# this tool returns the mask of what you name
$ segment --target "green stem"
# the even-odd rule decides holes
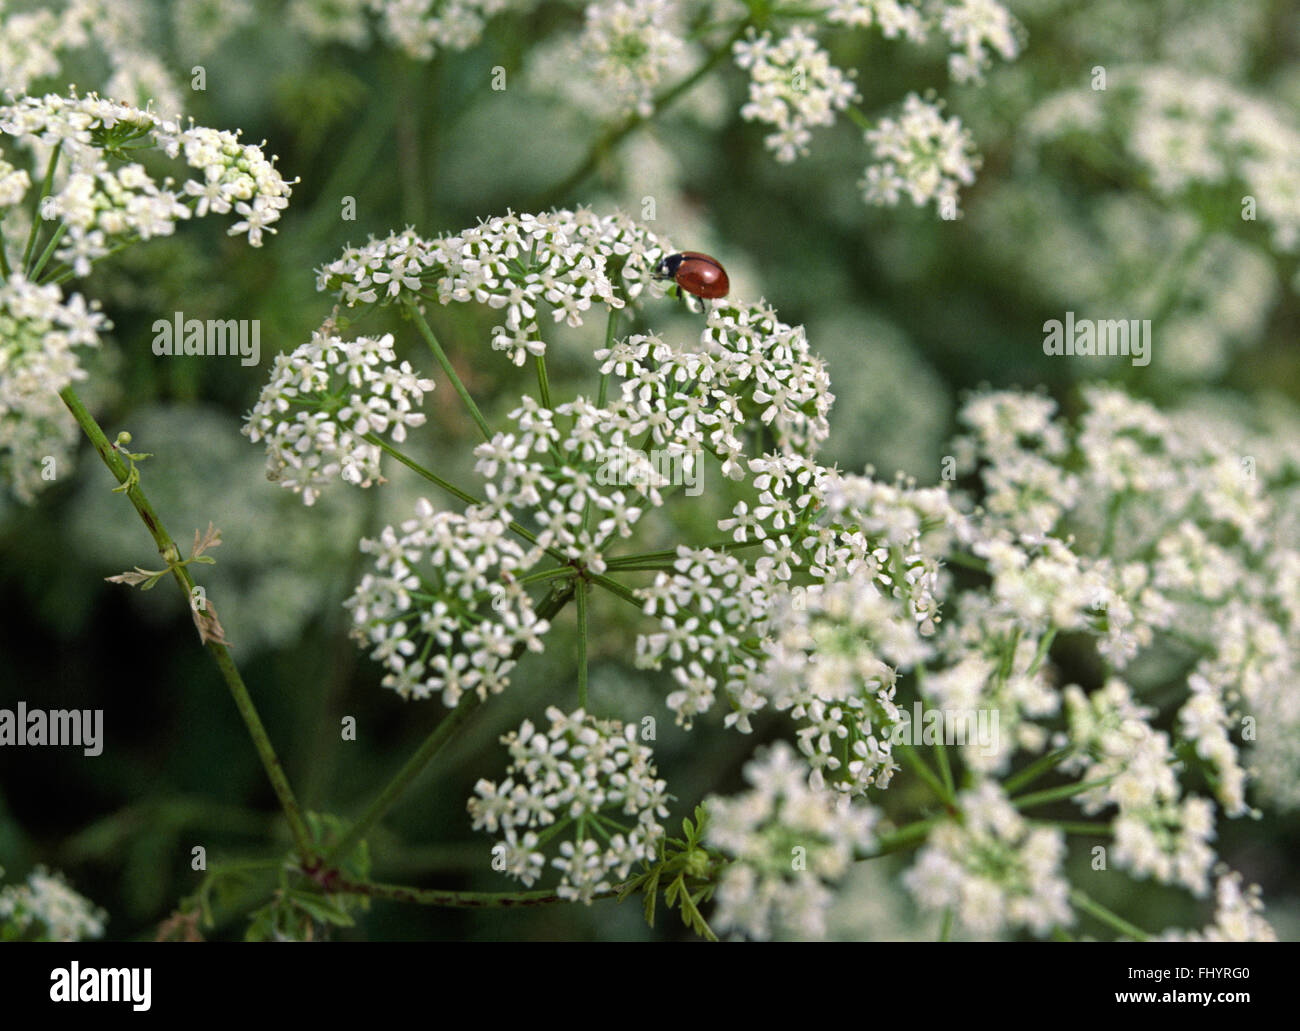
[[[491,440],[492,434],[481,412],[464,385],[438,340],[416,303],[407,301],[407,308],[434,355],[486,440]]]
[[[32,222],[22,259],[22,266],[24,270],[28,270],[43,219],[41,215],[41,207],[45,198],[49,195],[59,159],[61,154],[62,140],[54,148],[48,163],[46,173],[32,212]],[[30,279],[30,274],[25,271],[25,277]]]
[[[1112,782],[1118,775],[1114,774],[1093,781],[1067,785],[1034,793],[1026,794],[1012,800],[1013,805],[1020,810],[1069,798],[1106,785]]]
[[[1053,626],[1049,628],[1040,641],[1037,651],[1026,672],[1027,676],[1031,677],[1035,675],[1046,660],[1057,634],[1057,628]]]
[[[349,829],[342,839],[329,850],[324,859],[324,864],[329,867],[350,853],[372,828],[388,811],[411,783],[448,742],[481,704],[481,700],[476,692],[471,691],[464,694],[450,714],[443,719],[416,752],[401,768]],[[572,581],[563,581],[552,586],[551,591],[535,610],[539,619],[551,620],[572,596],[574,588]],[[515,647],[513,658],[518,658],[525,647],[521,644]]]
[[[1049,753],[1041,757],[1019,772],[1006,780],[1003,786],[1005,791],[1009,796],[1032,783],[1070,756],[1073,748],[1065,747]]]
[[[41,282],[58,285],[72,278],[76,275],[75,267],[64,264],[60,264],[48,269],[48,278]],[[103,260],[124,250],[142,239],[137,235],[133,235],[125,239],[97,258],[91,259],[89,263],[92,267]]]
[[[518,578],[517,583],[524,584],[565,576],[569,577],[576,576],[578,572],[573,566],[566,565],[542,570],[538,570]]]
[[[951,552],[945,558],[945,562],[950,565],[954,565],[985,573],[988,573],[988,566],[985,560],[976,556],[960,552]]]
[[[864,132],[874,129],[877,123],[855,105],[850,104],[845,110],[846,115]]]
[[[615,341],[619,319],[620,309],[616,307],[611,307],[607,319],[604,347],[606,351],[612,350]],[[597,407],[602,409],[606,406],[610,378],[609,373],[602,373],[598,390]]]
[[[950,797],[955,797],[955,786],[946,746],[942,740],[937,740],[934,750],[937,764],[942,781]]]
[[[537,906],[569,902],[557,894],[548,890],[526,891],[508,893],[419,889],[406,886],[334,879],[330,882],[328,891],[356,894],[378,899],[449,908],[505,908]],[[593,899],[607,899],[616,897],[620,888],[611,888],[594,894]]]
[[[894,744],[894,752],[916,771],[946,805],[955,806],[955,799],[953,795],[934,773],[913,746],[905,744]]]
[[[1029,823],[1038,826],[1052,827],[1061,830],[1067,834],[1097,837],[1112,837],[1114,833],[1112,828],[1108,824],[1092,823],[1084,821],[1035,821]]]
[[[480,505],[482,501],[457,487],[396,449],[374,433],[369,433],[362,436],[366,441],[376,446],[423,478],[433,483],[463,502],[470,505]]]
[[[58,244],[67,230],[67,224],[61,221],[44,250],[34,266],[28,274],[30,280],[35,282],[48,262]]]
[[[669,562],[677,558],[677,548],[622,556],[608,559],[606,564],[610,568],[620,568],[650,562],[658,563]],[[730,552],[762,547],[762,541],[750,541],[744,542],[724,541],[702,545],[701,549]]]
[[[536,369],[541,403],[544,408],[551,410],[552,406],[550,390],[544,355],[536,355],[534,360]]]
[[[204,645],[212,656],[228,687],[250,735],[288,822],[297,850],[305,860],[313,855],[311,837],[291,787],[250,694],[226,646],[209,639]],[[105,464],[120,484],[127,483],[129,471],[101,428],[70,386],[59,395]],[[163,556],[178,555],[179,551],[137,483],[125,492]],[[187,567],[170,561],[169,566],[188,603],[192,603],[195,584]]]
[[[394,448],[375,434],[371,433],[363,436],[366,441],[373,444],[417,474],[438,486],[466,504],[478,506],[484,503],[481,499],[462,490]],[[533,544],[537,543],[537,536],[520,524],[512,521],[509,525],[511,531]],[[567,563],[567,558],[558,549],[550,548],[546,553],[558,562]]]
[[[860,857],[863,860],[868,860],[918,845],[927,838],[931,829],[944,818],[932,817],[910,823],[892,832],[878,835],[876,841],[876,849],[870,854]]]
[[[578,706],[584,711],[588,711],[588,615],[587,584],[579,583],[576,589],[578,635]]]
[[[593,143],[583,160],[568,177],[539,198],[534,207],[545,208],[563,200],[593,172],[609,152],[627,136],[644,124],[658,116],[708,74],[731,53],[733,45],[743,37],[752,22],[747,18],[738,25],[725,42],[711,52],[692,73],[656,98],[649,115],[633,114],[598,137]]]
[[[644,606],[644,602],[637,598],[633,590],[625,585],[604,575],[589,573],[585,574],[588,581],[602,587],[641,610]]]
[[[482,701],[475,691],[465,693],[450,714],[441,721],[416,752],[402,767],[350,828],[341,840],[327,852],[323,862],[328,866],[349,855],[370,830],[386,813],[410,784],[467,720]]]
[[[1134,925],[1093,900],[1079,889],[1073,889],[1070,893],[1070,901],[1074,906],[1127,937],[1144,942],[1150,940],[1151,936]]]

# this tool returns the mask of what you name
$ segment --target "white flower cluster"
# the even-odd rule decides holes
[[[898,117],[884,117],[864,135],[874,157],[860,185],[868,203],[894,207],[904,195],[919,207],[933,201],[942,217],[950,220],[959,216],[958,188],[973,183],[979,163],[970,134],[956,117],[944,118],[939,104],[925,100],[914,93],[907,95]]]
[[[835,66],[810,25],[795,24],[780,39],[765,31],[734,43],[735,63],[750,74],[749,99],[740,111],[743,119],[763,121],[776,129],[764,141],[780,162],[790,162],[807,153],[813,128],[833,125],[836,113],[850,108],[859,98],[852,74]],[[957,188],[972,183],[978,166],[971,137],[957,118],[943,118],[940,104],[912,94],[906,97],[898,117],[884,117],[864,134],[873,156],[861,185],[867,203],[894,206],[904,196],[920,207],[935,200],[942,218],[958,218]],[[1008,61],[1018,56],[1017,25],[1008,10],[996,0],[940,0],[929,5],[902,0],[823,0],[813,5],[829,24],[862,27],[878,26],[887,39],[900,36],[922,44],[933,30],[945,36],[954,50],[949,59],[950,74],[958,82],[980,81],[996,53]]]
[[[1014,60],[1019,52],[1015,22],[1008,9],[996,0],[946,0],[938,16],[940,31],[947,36],[954,51],[949,58],[949,71],[956,82],[979,82],[992,63],[990,53],[995,52],[1006,60]]]
[[[536,6],[537,0],[290,0],[286,16],[290,24],[316,43],[341,43],[359,48],[368,45],[372,37],[371,16],[377,23],[377,34],[412,59],[429,62],[440,51],[464,51],[478,43],[490,18],[508,10],[525,12]]]
[[[63,235],[52,255],[79,276],[88,274],[92,263],[126,242],[173,234],[176,223],[192,216],[234,213],[238,220],[229,228],[229,235],[245,234],[251,246],[259,246],[288,204],[291,188],[258,146],[241,143],[239,135],[163,119],[149,111],[90,95],[86,97],[51,95],[23,98],[0,107],[0,131],[33,153],[34,167],[43,176],[50,160],[59,157],[50,197],[42,204],[41,218],[62,223]],[[199,173],[174,189],[170,179],[159,183],[140,164],[125,157],[145,147],[155,148]]]
[[[744,775],[749,787],[735,798],[711,797],[704,802],[708,813],[705,842],[734,859],[721,874],[711,924],[720,932],[731,932],[761,941],[780,931],[802,938],[824,937],[827,911],[833,896],[828,885],[844,877],[856,855],[874,848],[875,809],[809,786],[805,768],[788,744],[779,742],[762,751],[745,766]]]
[[[854,770],[850,721],[829,712],[855,686],[886,714],[896,676],[927,667],[917,683],[922,699],[942,711],[996,711],[1001,724],[989,750],[968,741],[960,755],[968,771],[1004,775],[1017,754],[1061,749],[1053,764],[1073,782],[1098,785],[1073,797],[1086,813],[1110,823],[1116,863],[1133,874],[1207,893],[1215,860],[1216,800],[1229,817],[1245,813],[1250,768],[1239,755],[1267,714],[1277,714],[1254,748],[1272,763],[1274,785],[1296,775],[1292,741],[1299,707],[1288,701],[1300,648],[1300,556],[1295,547],[1296,422],[1255,438],[1195,410],[1163,414],[1112,389],[1085,390],[1078,422],[1060,421],[1046,397],[1005,392],[977,395],[961,413],[969,433],[953,447],[960,471],[980,477],[978,498],[843,475],[808,464],[787,509],[776,492],[719,524],[740,542],[762,541],[768,553],[747,562],[742,553],[680,548],[677,567],[644,592],[663,628],[639,641],[643,661],[671,664],[680,688],[669,700],[684,723],[710,708],[721,685],[734,709],[725,722],[747,730],[751,714],[771,702],[803,721],[795,731],[809,785],[865,790],[851,778],[875,772],[874,788],[888,784],[888,753],[870,745]],[[1072,920],[1062,866],[1064,839],[1026,823],[990,779],[962,797],[963,822],[942,823],[931,835],[908,882],[923,905],[954,908],[968,929],[983,935],[1023,927],[1041,935]],[[1048,651],[1058,631],[1089,636],[1111,675],[1099,691],[1057,686]],[[1192,670],[1172,686],[1178,688],[1172,731],[1156,730],[1157,709],[1138,700],[1150,674],[1133,659],[1162,650],[1184,657],[1194,647]],[[941,563],[951,553],[978,568],[983,581],[957,594]],[[1188,762],[1195,762],[1216,797],[1201,797],[1182,784]],[[816,578],[813,587],[792,590],[783,578],[797,568]],[[1230,913],[1236,935],[1249,923],[1240,904]],[[793,547],[773,542],[784,532]]]
[[[824,535],[809,524],[817,509],[823,470],[802,452],[812,452],[825,434],[824,414],[830,403],[822,365],[808,353],[802,333],[782,334],[779,322],[771,326],[787,345],[769,350],[749,335],[757,327],[753,315],[769,316],[761,309],[712,313],[704,341],[719,347],[723,360],[714,366],[730,373],[713,381],[709,407],[698,411],[696,423],[717,422],[703,445],[721,461],[723,473],[747,485],[753,501],[740,500],[718,526],[740,544],[760,544],[764,553],[750,565],[736,554],[718,548],[679,546],[672,570],[658,573],[653,584],[638,591],[646,614],[658,617],[659,631],[637,637],[637,663],[646,668],[670,667],[678,688],[667,699],[680,724],[687,726],[713,706],[720,683],[732,708],[725,721],[748,733],[750,716],[767,703],[757,679],[764,653],[752,642],[763,638],[775,595],[786,592],[797,570],[825,574],[820,562],[831,560]],[[743,422],[735,418],[749,407],[757,408],[758,419],[774,428],[780,449],[754,459],[744,454]],[[659,364],[654,375],[660,384],[692,380],[669,363]],[[635,375],[629,382],[639,391],[646,380]],[[685,423],[677,423],[679,433],[700,431]],[[682,403],[668,395],[667,412]],[[708,385],[708,376],[695,381]]]
[[[37,491],[48,484],[50,477],[43,474],[51,460],[57,466],[70,461],[70,453],[77,434],[76,426],[57,394],[61,389],[86,376],[78,363],[76,348],[97,347],[109,323],[94,303],[87,304],[79,294],[65,299],[56,285],[37,286],[15,272],[7,281],[0,281],[0,469],[18,500],[31,503]]]
[[[407,428],[423,425],[426,415],[416,410],[435,383],[417,375],[408,362],[397,363],[391,335],[349,341],[319,332],[289,355],[277,354],[270,379],[246,420],[242,432],[254,442],[266,441],[268,479],[300,494],[310,506],[325,486],[339,479],[365,488],[380,479],[381,446],[364,438],[387,433],[396,444],[405,440]]]
[[[503,858],[505,872],[530,887],[544,873],[546,857],[542,849],[563,831],[568,830],[550,864],[562,874],[557,893],[564,898],[588,903],[598,894],[610,891],[618,881],[626,880],[636,864],[654,860],[665,830],[659,821],[668,816],[666,783],[657,777],[651,749],[637,741],[635,726],[599,720],[580,709],[569,715],[552,706],[545,711],[551,727],[543,732],[528,721],[502,738],[512,759],[504,782],[479,781],[468,804],[474,828],[502,834],[502,841],[492,850]]]
[[[813,6],[824,12],[827,21],[833,24],[864,28],[878,26],[884,38],[893,39],[902,36],[913,42],[922,43],[927,37],[927,18],[919,0],[815,0]]]
[[[748,39],[736,41],[733,48],[736,64],[750,74],[749,99],[739,112],[745,120],[766,122],[776,130],[764,138],[766,144],[780,162],[788,163],[807,153],[813,128],[833,125],[836,112],[841,111],[860,98],[851,73],[846,73],[831,63],[829,55],[805,29],[797,26],[775,43],[769,31],[758,35],[751,30]]]
[[[66,59],[91,49],[106,63],[108,76],[102,93],[124,103],[154,108],[173,115],[181,110],[180,91],[172,75],[162,61],[148,50],[150,10],[139,0],[48,0],[32,10],[29,5],[0,5],[0,94],[22,95],[41,82],[66,82],[62,76]]]
[[[874,777],[888,783],[890,763],[875,722],[895,718],[887,706],[873,717],[870,708],[887,703],[895,669],[913,666],[925,653],[920,637],[933,633],[937,617],[938,547],[953,516],[943,491],[907,491],[860,477],[841,476],[796,453],[793,440],[787,451],[746,461],[757,503],[740,501],[717,526],[740,544],[761,544],[764,553],[750,564],[736,552],[680,546],[671,572],[659,572],[654,583],[640,591],[647,614],[659,617],[660,631],[638,637],[638,664],[654,669],[669,665],[679,687],[667,701],[685,727],[712,707],[720,684],[731,707],[725,724],[749,733],[751,716],[770,702],[802,719],[811,714],[823,729],[802,742],[816,772],[825,767],[853,778],[840,786],[861,791]],[[833,635],[841,617],[854,626],[852,633],[869,630],[884,663],[865,658],[858,692],[807,695],[788,679],[821,632]],[[822,582],[844,581],[848,586],[829,591],[791,586],[797,573]],[[863,604],[852,617],[842,607],[849,596]],[[768,664],[774,660],[790,666],[786,674]],[[853,754],[833,755],[834,749],[847,749]]]
[[[944,820],[936,826],[903,881],[923,909],[935,910],[950,909],[963,926],[976,935],[991,936],[1003,930],[1025,928],[1041,938],[1055,927],[1072,924],[1074,918],[1069,903],[1069,886],[1060,868],[1066,852],[1064,836],[1060,829],[1031,826],[1010,803],[1000,786],[992,781],[983,781],[957,796],[962,820]]]
[[[318,270],[318,288],[335,293],[346,306],[436,299],[441,304],[475,301],[506,312],[506,321],[494,329],[492,347],[506,352],[517,365],[546,350],[539,325],[547,308],[553,321],[579,327],[595,304],[607,312],[637,298],[652,280],[653,267],[669,251],[664,243],[624,215],[599,216],[583,209],[495,217],[460,234],[425,241],[410,230],[346,249],[342,257]]]
[[[1241,873],[1220,870],[1215,888],[1216,904],[1214,923],[1199,931],[1168,930],[1159,936],[1161,941],[1208,942],[1274,942],[1278,940],[1276,932],[1263,916],[1263,906],[1258,885],[1243,888]]]
[[[545,551],[560,552],[564,558],[598,574],[605,572],[604,550],[611,541],[629,538],[645,507],[663,505],[660,489],[669,487],[671,479],[637,447],[637,440],[645,436],[648,420],[630,403],[616,401],[601,409],[583,397],[548,410],[528,396],[510,416],[516,427],[512,433],[500,433],[476,448],[477,470],[488,483],[488,500],[481,510],[508,521],[511,512],[529,512],[539,530],[530,561],[537,561]],[[681,449],[682,461],[695,461],[694,456]]]
[[[768,552],[757,561],[756,573],[789,580],[794,565],[803,565],[795,524],[806,519],[799,496],[817,468],[804,456],[826,438],[830,397],[824,365],[811,353],[803,329],[782,324],[769,306],[722,302],[712,305],[698,343],[674,346],[652,334],[633,334],[594,354],[615,395],[602,407],[582,397],[549,409],[527,396],[510,417],[514,425],[477,448],[477,471],[485,480],[486,502],[471,514],[508,524],[516,519],[537,538],[518,565],[520,574],[548,555],[602,574],[609,544],[628,537],[646,509],[662,506],[664,493],[674,481],[665,458],[686,476],[712,454],[727,477],[753,483],[756,504],[740,503],[734,519],[720,523],[740,541],[756,537]],[[625,217],[562,211],[543,216],[509,215],[453,237],[425,242],[409,231],[353,249],[320,272],[319,283],[348,304],[470,300],[509,310],[501,334],[512,334],[517,359],[546,350],[537,320],[543,302],[578,324],[593,299],[612,311],[640,295],[666,246]],[[642,662],[658,666],[667,655],[681,687],[671,702],[684,721],[711,704],[715,677],[705,668],[743,651],[747,677],[754,675],[758,651],[744,644],[761,609],[761,590],[736,591],[694,573],[686,557],[678,570],[641,594],[649,612],[661,614],[664,631],[638,643]],[[309,434],[282,421],[288,405],[277,382],[264,393],[259,431],[268,438],[287,433],[294,466],[335,472],[335,437],[326,437],[327,453],[317,456]],[[746,457],[756,426],[779,449],[763,458]],[[722,620],[694,621],[700,605],[709,610],[715,596],[734,609]],[[720,575],[733,557],[702,551],[698,557]],[[735,692],[761,705],[761,699],[741,686]],[[711,643],[700,644],[696,630],[713,635]],[[317,416],[298,414],[299,421],[316,425]]]
[[[1071,797],[1115,836],[1115,861],[1132,874],[1207,892],[1218,813],[1247,813],[1246,714],[1300,728],[1285,685],[1296,682],[1300,597],[1296,424],[1244,440],[1194,409],[1166,414],[1110,388],[1084,390],[1082,415],[1066,422],[1043,395],[983,392],[966,404],[952,458],[962,491],[841,473],[817,461],[832,398],[825,370],[800,328],[783,325],[768,305],[722,300],[710,306],[698,339],[681,344],[638,330],[595,351],[607,401],[580,398],[548,405],[526,396],[475,456],[486,499],[456,516],[422,506],[419,518],[367,545],[378,561],[352,601],[358,629],[388,671],[385,683],[410,697],[499,691],[522,650],[538,649],[562,590],[535,607],[524,586],[554,573],[543,561],[618,576],[614,549],[663,504],[674,481],[643,452],[652,446],[692,470],[715,463],[726,501],[716,522],[727,543],[677,547],[649,585],[631,589],[655,624],[637,637],[637,665],[670,671],[669,706],[686,727],[724,699],[725,723],[747,733],[757,713],[785,714],[795,727],[754,773],[759,800],[722,808],[715,844],[737,857],[716,894],[724,927],[759,937],[777,927],[815,934],[827,893],[821,877],[788,877],[799,868],[761,871],[760,842],[772,852],[798,847],[789,828],[827,827],[857,811],[838,807],[891,784],[899,678],[910,676],[923,703],[946,714],[996,712],[994,740],[962,740],[958,758],[972,787],[934,829],[908,882],[922,904],[953,910],[978,935],[1025,928],[1039,935],[1070,922],[1062,835],[1026,821],[996,781],[1026,756],[1090,788]],[[356,249],[322,271],[320,282],[347,304],[469,302],[506,310],[506,351],[543,354],[544,304],[574,323],[634,302],[665,245],[627,219],[564,211],[495,219],[463,234],[426,242],[408,231]],[[1059,633],[1090,642],[1106,674],[1103,688],[1060,687],[1051,648]],[[588,834],[561,856],[574,892],[610,881],[597,840]],[[539,874],[542,830],[522,827],[505,847],[519,876]],[[1270,743],[1271,784],[1283,783],[1295,749]],[[1212,787],[1205,798],[1190,788],[1192,767]],[[318,447],[306,434],[292,443],[306,456]],[[1161,688],[1159,712],[1144,692]],[[1137,663],[1151,653],[1177,662]]]
[[[509,535],[508,524],[471,506],[464,514],[437,510],[425,499],[418,501],[415,516],[397,529],[386,526],[377,539],[362,540],[361,550],[374,557],[374,572],[367,572],[345,605],[352,611],[354,637],[373,647],[371,656],[388,670],[382,683],[407,700],[440,696],[447,707],[454,707],[467,691],[484,698],[504,690],[518,655],[525,650],[540,652],[550,623],[538,616],[529,595],[513,574],[525,565],[524,551]]]
[[[893,759],[890,736],[901,717],[894,700],[897,664],[914,665],[921,653],[921,639],[914,625],[898,612],[898,600],[890,597],[868,577],[858,577],[784,594],[770,615],[771,637],[753,689],[778,711],[788,711],[798,721],[797,744],[812,769],[811,784],[814,789],[829,785],[853,795],[865,795],[869,787],[887,788],[897,766]]]
[[[1061,765],[1066,772],[1080,772],[1080,782],[1106,781],[1100,786],[1078,797],[1086,813],[1096,813],[1112,803],[1119,808],[1113,823],[1115,835],[1114,860],[1140,877],[1151,876],[1164,883],[1179,883],[1197,895],[1207,893],[1214,854],[1209,842],[1215,834],[1213,803],[1197,796],[1181,798],[1175,759],[1168,735],[1149,726],[1155,711],[1134,703],[1127,685],[1114,678],[1088,697],[1074,684],[1064,690],[1069,720],[1069,734],[1061,739],[1079,752]]]
[[[560,97],[588,116],[610,119],[632,115],[651,117],[656,93],[685,77],[696,63],[699,47],[688,40],[682,0],[616,0],[586,5],[581,33],[546,41],[532,53],[528,70],[529,81],[535,91]]]
[[[1168,65],[1144,65],[1110,69],[1106,93],[1074,89],[1043,100],[1028,119],[1030,135],[1039,140],[1053,139],[1072,132],[1094,133],[1110,125],[1121,134],[1129,156],[1159,196],[1172,197],[1207,187],[1229,190],[1230,203],[1239,209],[1247,197],[1254,205],[1249,218],[1257,218],[1269,227],[1275,249],[1292,254],[1300,249],[1300,185],[1293,171],[1300,162],[1300,126],[1290,113],[1217,77],[1185,71]]]
[[[467,49],[479,41],[488,19],[510,8],[526,10],[534,5],[535,0],[366,0],[367,7],[377,15],[384,35],[407,55],[418,60],[430,60],[438,49],[458,51]],[[318,10],[338,6],[337,0],[316,0],[311,6]],[[348,10],[348,3],[343,3],[343,10]]]
[[[254,22],[257,12],[252,0],[179,0],[171,6],[171,17],[177,41],[189,53],[204,56],[217,52],[231,35]]]
[[[107,914],[70,887],[62,876],[37,866],[23,885],[11,884],[0,888],[0,940],[29,940],[71,942],[100,937],[104,931]]]
[[[1033,594],[1056,627],[1094,632],[1103,656],[1118,670],[1160,638],[1193,645],[1201,654],[1188,681],[1190,691],[1179,719],[1180,732],[1212,771],[1217,796],[1231,815],[1245,812],[1245,774],[1229,734],[1246,711],[1284,711],[1285,685],[1295,677],[1297,625],[1289,578],[1276,576],[1300,562],[1281,525],[1290,495],[1265,487],[1268,482],[1289,483],[1295,463],[1284,440],[1232,440],[1242,434],[1190,412],[1168,416],[1111,388],[1086,391],[1087,408],[1072,439],[1065,437],[1041,399],[1028,403],[1014,395],[990,395],[973,408],[975,433],[957,449],[963,466],[972,453],[982,453],[984,482],[991,487],[985,544],[974,549],[990,558],[990,569],[1004,585],[997,589],[1022,612]],[[1034,563],[1016,556],[1034,536],[1049,530],[1064,540],[1076,538],[1068,551],[1057,541],[1051,566],[1029,578]]]
[[[1006,695],[1022,669],[1035,675],[1021,686],[1019,748],[1041,752],[1051,737],[1046,722],[1064,698],[1068,729],[1054,740],[1068,755],[1059,768],[1085,782],[1104,782],[1075,799],[1090,815],[1106,812],[1116,839],[1115,860],[1135,874],[1207,893],[1214,860],[1216,800],[1228,816],[1244,815],[1252,776],[1242,749],[1254,747],[1261,787],[1281,802],[1296,774],[1294,739],[1300,716],[1292,691],[1300,648],[1300,597],[1296,590],[1300,556],[1294,542],[1295,420],[1259,436],[1195,408],[1165,414],[1110,387],[1084,391],[1085,410],[1075,426],[1056,421],[1049,400],[1008,393],[982,395],[967,406],[962,419],[972,431],[955,449],[961,469],[981,476],[983,508],[963,528],[990,579],[987,593],[964,592],[947,620],[956,631],[937,642],[950,671],[970,665],[966,696],[985,703]],[[1044,678],[1044,643],[1059,629],[1091,635],[1110,677],[1088,696],[1077,685],[1055,690]],[[1133,659],[1147,654],[1168,654],[1186,669],[1174,685],[1156,680]],[[1141,699],[1157,685],[1165,685],[1163,706],[1174,705],[1171,731],[1154,729],[1158,710]],[[1186,792],[1181,775],[1189,764],[1209,783],[1214,799]],[[996,647],[979,662],[981,650],[998,641],[1008,642],[998,666]],[[929,677],[927,691],[948,673]],[[1167,687],[1183,689],[1172,700]]]
[[[289,0],[286,15],[287,24],[300,31],[310,40],[317,43],[341,43],[358,49],[370,43],[371,34],[366,12],[374,0]]]

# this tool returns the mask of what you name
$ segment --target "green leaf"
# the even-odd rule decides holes
[[[303,910],[319,921],[339,926],[353,926],[355,922],[345,909],[328,897],[295,890],[286,893],[288,900],[295,906]]]

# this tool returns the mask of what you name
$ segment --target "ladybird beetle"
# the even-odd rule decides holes
[[[681,290],[705,299],[715,299],[725,297],[730,289],[728,277],[720,262],[707,254],[687,251],[666,256],[656,266],[654,274],[659,279],[672,279]]]

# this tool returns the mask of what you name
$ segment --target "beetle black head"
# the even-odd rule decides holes
[[[654,276],[661,279],[674,279],[678,269],[684,259],[683,253],[676,253],[665,256],[655,267]]]

